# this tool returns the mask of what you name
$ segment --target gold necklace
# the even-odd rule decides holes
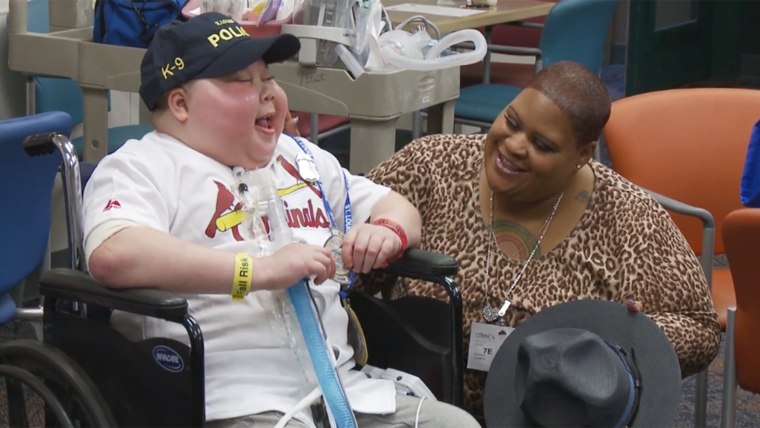
[[[482,314],[485,321],[491,323],[505,315],[511,303],[510,299],[505,298],[503,303],[498,307],[491,306],[489,302],[489,288],[488,280],[490,268],[490,256],[492,243],[495,239],[493,228],[493,191],[491,191],[489,203],[489,215],[490,219],[486,266],[486,273],[487,279],[484,288],[484,298],[485,302],[482,310]],[[523,277],[529,264],[535,255],[557,211],[559,205],[564,195],[564,190],[555,202],[540,231],[539,236],[528,257],[522,265],[518,274],[512,281],[506,293],[508,297],[512,291]]]

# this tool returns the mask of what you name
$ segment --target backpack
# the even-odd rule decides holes
[[[156,30],[161,26],[182,18],[182,9],[188,0],[96,0],[94,8],[94,18],[93,41],[101,43],[144,48],[148,46]]]

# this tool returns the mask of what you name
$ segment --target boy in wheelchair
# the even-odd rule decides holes
[[[398,194],[342,169],[335,158],[316,146],[282,133],[288,101],[266,65],[295,55],[301,46],[292,34],[262,39],[251,38],[237,22],[223,15],[208,12],[186,22],[163,27],[156,34],[142,61],[140,95],[151,112],[155,130],[139,140],[132,140],[99,163],[84,193],[84,246],[90,274],[109,288],[160,288],[186,296],[192,314],[204,331],[206,419],[208,426],[273,426],[317,386],[309,363],[304,364],[293,339],[295,326],[283,318],[278,292],[305,278],[310,278],[310,288],[345,393],[360,427],[383,426],[475,427],[479,424],[467,413],[448,404],[397,394],[392,381],[369,378],[355,368],[354,352],[348,341],[349,316],[340,303],[340,285],[333,278],[345,268],[361,274],[383,266],[420,240],[420,218],[416,209]],[[238,191],[247,170],[268,169],[286,211],[287,224],[295,239],[270,254],[255,253],[255,228],[246,227],[245,207]],[[167,337],[187,341],[183,327],[152,318],[115,312],[112,319],[125,334],[136,339]],[[308,405],[295,413],[288,426],[316,426]],[[331,250],[325,243],[343,242]]]

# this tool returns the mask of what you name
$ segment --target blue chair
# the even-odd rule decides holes
[[[8,227],[3,227],[3,237],[0,241],[0,324],[4,324],[16,317],[16,305],[10,293],[14,289],[43,263],[48,244],[48,237],[51,220],[51,202],[50,198],[56,174],[61,161],[61,156],[58,152],[32,157],[25,153],[22,142],[29,134],[57,132],[68,135],[71,131],[71,119],[67,114],[59,112],[52,112],[30,117],[23,117],[0,122],[0,198],[3,207],[0,216]]]
[[[83,110],[83,97],[82,90],[76,82],[68,78],[48,77],[32,77],[34,88],[34,112],[39,113],[53,111],[64,111],[70,115],[74,126],[83,123],[84,119]],[[138,139],[154,129],[151,124],[136,124],[108,128],[108,153],[112,153],[129,139]],[[28,18],[28,28],[30,32],[49,33],[49,15],[48,6],[49,0],[30,0],[27,8]],[[83,138],[79,137],[72,140],[80,160],[83,155]]]
[[[530,55],[536,57],[535,72],[555,62],[566,60],[581,63],[597,74],[601,71],[604,45],[613,14],[618,4],[617,0],[560,0],[551,10],[546,19],[538,49],[526,48],[512,48],[500,45],[489,45],[489,51],[517,55]],[[523,88],[516,86],[493,83],[482,83],[462,88],[455,107],[455,123],[471,125],[487,130],[506,105],[510,103]]]
[[[56,175],[63,160],[75,166],[77,162],[73,147],[64,136],[71,132],[72,124],[70,116],[63,112],[50,112],[42,114],[0,121],[0,198],[3,202],[0,211],[3,238],[0,242],[0,324],[5,324],[17,317],[32,320],[42,321],[40,309],[18,309],[10,293],[44,262],[51,220],[50,197]],[[105,426],[114,422],[112,418],[98,408],[99,396],[80,367],[69,358],[54,348],[36,340],[18,339],[3,342],[0,346],[0,376],[5,380],[7,403],[7,417],[10,426],[28,426],[38,415],[29,409],[41,410],[41,406],[28,405],[24,397],[32,393],[44,401],[46,423],[56,422],[61,426],[73,426],[72,418],[86,426]],[[70,173],[64,180],[78,188],[78,176]],[[38,138],[26,138],[34,134]]]

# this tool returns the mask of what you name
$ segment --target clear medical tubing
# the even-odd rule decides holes
[[[382,37],[392,32],[384,33],[380,38],[380,52],[384,61],[399,68],[412,70],[427,71],[475,63],[483,59],[487,51],[487,43],[482,33],[473,29],[466,29],[449,34],[441,39],[429,49],[422,59],[404,56],[399,50],[404,48],[403,43],[400,47],[395,35],[388,39]],[[438,56],[453,45],[471,41],[475,46],[474,50],[468,52],[442,56]]]

